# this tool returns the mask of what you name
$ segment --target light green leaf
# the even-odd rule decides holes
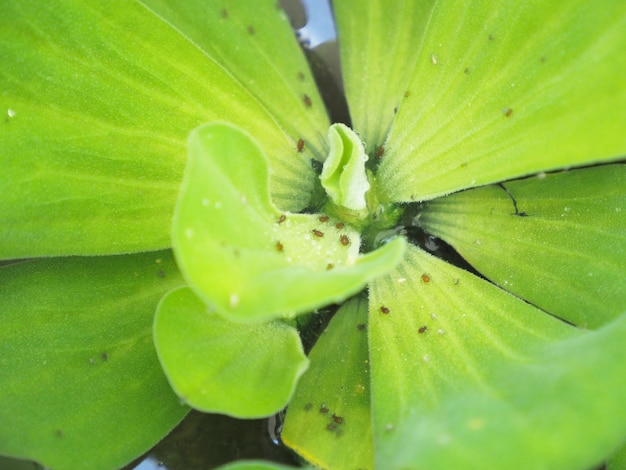
[[[300,381],[288,409],[281,437],[283,442],[315,465],[324,468],[349,468],[372,469],[374,460],[370,409],[368,348],[367,339],[367,303],[364,298],[356,298],[344,304],[335,315],[309,354],[311,365]]]
[[[450,243],[478,271],[503,288],[547,311],[584,328],[596,328],[626,311],[626,165],[609,165],[599,167],[545,175],[467,191],[431,201],[424,206],[419,222],[426,230]]]
[[[626,35],[626,3],[621,0],[606,0],[600,8],[594,0],[512,2],[507,0],[456,1],[438,1],[430,14],[426,29],[418,28],[409,41],[418,54],[414,70],[409,66],[410,82],[387,141],[378,174],[382,185],[381,198],[395,202],[429,199],[458,190],[551,169],[611,160],[626,154],[626,88],[622,85],[626,70]],[[389,39],[382,35],[377,38],[379,54],[388,54]],[[413,21],[401,11],[403,22],[395,25],[398,29],[411,27]],[[391,94],[386,108],[396,106],[396,94]]]
[[[364,165],[368,158],[359,137],[349,128],[342,123],[333,124],[329,129],[328,136],[330,147],[329,155],[324,164],[320,177],[322,185],[333,202],[338,205],[354,211],[365,211],[367,207],[365,195],[370,186]]]
[[[622,404],[626,389],[626,315],[598,331],[585,333],[540,311],[483,280],[433,257],[413,247],[396,271],[371,283],[369,331],[375,452],[377,465],[389,469],[429,468],[434,469],[466,468],[555,469],[589,468],[603,459],[622,442],[626,432],[626,410]]]
[[[287,18],[275,0],[255,0],[254,4],[233,0],[226,0],[221,2],[161,0],[139,0],[145,5],[170,24],[226,69],[250,94],[254,95],[276,122],[291,138],[293,143],[292,150],[296,148],[298,139],[302,138],[305,144],[302,153],[323,162],[327,154],[327,146],[324,140],[324,132],[329,123],[325,108],[308,65]],[[254,135],[264,147],[264,134]]]
[[[3,115],[0,125],[0,258],[77,254],[108,254],[168,247],[171,216],[186,160],[185,141],[190,131],[201,123],[218,119],[230,120],[257,137],[267,152],[274,170],[270,185],[274,201],[285,210],[299,211],[307,205],[316,179],[308,158],[321,158],[318,133],[325,132],[326,122],[309,73],[293,39],[286,41],[292,29],[273,1],[253,9],[233,5],[240,15],[246,8],[255,19],[253,36],[233,16],[222,18],[223,4],[189,1],[175,7],[181,16],[198,13],[194,23],[169,23],[137,2],[96,0],[88,3],[60,0],[50,4],[12,0],[4,3],[0,23],[0,111]],[[232,48],[245,45],[245,67],[230,71]],[[305,93],[314,102],[311,110],[301,101]],[[298,152],[298,139],[306,143],[302,152]],[[272,48],[281,40],[281,54]],[[258,82],[249,82],[252,70]],[[281,86],[276,86],[275,77],[282,77]],[[210,43],[225,47],[203,48]],[[293,117],[304,115],[305,124]],[[200,38],[196,23],[203,25]]]
[[[216,470],[287,470],[294,469],[294,467],[291,467],[263,461],[257,460],[249,460],[245,461],[238,461],[221,466]]]
[[[622,446],[618,450],[608,461],[606,466],[606,470],[626,470],[626,444],[622,444]]]
[[[202,299],[219,313],[237,321],[256,321],[297,314],[331,303],[340,302],[362,289],[369,280],[392,269],[400,259],[405,246],[404,240],[399,238],[366,256],[359,256],[359,233],[339,221],[316,215],[282,213],[272,205],[268,188],[268,162],[262,150],[248,134],[230,125],[217,123],[203,126],[192,132],[189,141],[189,162],[175,215],[172,237],[179,266],[190,285]]]
[[[184,402],[202,411],[219,413],[244,418],[255,418],[274,414],[284,408],[292,395],[296,382],[309,365],[297,332],[293,327],[280,323],[242,324],[229,322],[207,309],[206,305],[189,288],[185,287],[168,293],[159,304],[154,326],[154,336],[158,355],[172,387]]]
[[[151,329],[155,307],[163,294],[182,282],[169,251],[121,257],[66,258],[28,262],[0,268],[0,316],[3,326],[0,335],[0,453],[37,460],[47,467],[68,469],[75,468],[107,469],[121,467],[152,447],[178,423],[187,412],[169,386],[154,351]]]
[[[354,128],[365,142],[368,153],[375,154],[378,147],[382,145],[391,126],[395,113],[394,109],[400,104],[407,89],[411,74],[417,60],[419,51],[419,40],[427,26],[435,0],[396,0],[392,2],[385,0],[337,0],[332,3],[337,26],[341,59],[341,68],[344,79],[344,85]]]

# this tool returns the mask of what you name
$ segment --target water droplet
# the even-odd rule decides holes
[[[185,230],[185,234],[187,238],[192,238],[194,234],[194,232],[192,228],[188,228]]]
[[[438,334],[441,335],[445,334],[445,331],[442,329],[438,329]]]
[[[425,354],[423,357],[423,361],[426,362],[430,362],[430,358],[428,354]]]
[[[15,117],[16,113],[15,111],[9,108],[7,111],[8,118],[11,118]]]
[[[216,209],[221,209],[222,207],[222,203],[218,201],[219,202],[216,202],[214,206],[215,206]]]
[[[238,295],[234,293],[233,293],[230,295],[229,302],[231,308],[236,308],[239,304],[240,300]]]
[[[397,281],[400,285],[401,284],[406,283],[407,279],[403,277],[400,278],[398,278]]]
[[[205,198],[206,199],[202,199],[202,205],[205,206],[205,207],[209,205],[209,200]]]

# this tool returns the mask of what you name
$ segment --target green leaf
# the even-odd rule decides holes
[[[189,288],[185,287],[169,292],[159,304],[154,326],[154,336],[158,355],[172,387],[184,402],[202,411],[219,413],[244,418],[253,418],[271,415],[285,407],[291,397],[297,381],[308,365],[298,334],[294,328],[281,323],[241,324],[229,322],[213,312],[208,311],[206,306]]]
[[[226,0],[221,2],[161,0],[139,0],[145,5],[170,24],[226,69],[250,94],[254,95],[276,122],[291,137],[294,150],[300,137],[304,142],[303,153],[323,162],[327,154],[327,145],[324,141],[324,131],[329,124],[325,108],[308,65],[287,18],[275,0],[256,0],[254,6],[235,0]],[[254,135],[264,147],[264,135]]]
[[[202,24],[201,38],[193,23],[169,23],[137,2],[96,0],[89,3],[62,0],[49,4],[13,0],[4,3],[0,23],[0,91],[0,166],[3,171],[0,180],[0,258],[79,254],[111,254],[168,247],[172,212],[185,164],[185,141],[190,131],[204,122],[220,119],[232,121],[257,137],[267,151],[274,171],[271,178],[272,197],[285,210],[299,211],[307,205],[316,177],[308,161],[311,156],[321,159],[318,133],[323,133],[327,125],[309,73],[293,39],[289,24],[271,1],[249,11],[256,16],[254,36],[232,16],[222,19],[223,4],[189,1],[175,6],[182,16],[197,12],[196,23]],[[232,47],[246,49],[245,68],[229,69]],[[301,100],[305,93],[315,103],[311,110]],[[299,153],[297,143],[300,138],[305,142],[304,152]],[[274,49],[278,40],[284,41],[280,54]],[[225,49],[201,47],[221,43]],[[239,16],[246,8],[233,5]],[[250,83],[251,70],[258,81]],[[286,87],[276,86],[277,76]]]
[[[426,29],[435,0],[397,0],[391,3],[387,0],[342,0],[333,2],[333,11],[337,26],[341,59],[341,68],[353,126],[365,143],[368,153],[374,154],[384,142],[395,115],[395,108],[400,104],[407,89],[409,81],[419,54],[418,39]]]
[[[606,467],[607,470],[622,470],[626,469],[626,444],[622,444],[622,445],[618,450],[608,461]]]
[[[367,209],[365,194],[371,188],[365,169],[365,163],[368,158],[359,137],[349,128],[342,123],[334,124],[329,128],[328,135],[330,146],[329,156],[324,163],[320,177],[322,185],[333,202],[338,205],[356,211],[362,211]]]
[[[163,294],[182,282],[169,251],[122,257],[68,258],[27,262],[0,268],[0,315],[3,327],[0,332],[0,453],[35,460],[50,468],[86,468],[101,469],[121,467],[153,446],[179,422],[187,412],[169,386],[159,364],[153,345],[151,329],[155,307]]]
[[[586,333],[549,316],[483,280],[412,247],[396,271],[371,283],[369,331],[375,452],[377,465],[386,468],[465,468],[556,469],[589,468],[603,459],[621,443],[626,433],[626,411],[622,405],[626,389],[626,314],[602,329]]]
[[[366,256],[359,256],[359,234],[349,226],[325,216],[283,213],[272,205],[268,188],[268,162],[262,150],[248,134],[228,124],[209,124],[196,129],[189,138],[190,157],[174,218],[172,238],[180,268],[189,284],[204,301],[219,313],[235,321],[256,321],[297,314],[331,303],[340,302],[362,289],[369,280],[392,269],[400,259],[405,246],[404,240],[399,238]]]
[[[399,202],[429,199],[458,190],[547,170],[615,159],[626,154],[626,134],[623,130],[626,119],[626,88],[622,85],[626,70],[626,29],[626,3],[621,0],[606,0],[600,9],[593,0],[576,0],[519,2],[482,0],[469,3],[458,0],[435,3],[426,28],[418,28],[409,41],[418,54],[413,72],[409,61],[410,81],[387,141],[378,174],[385,200]],[[382,35],[377,38],[379,54],[388,54],[389,38]],[[398,29],[411,27],[413,21],[401,11],[404,21],[395,25]],[[389,96],[387,107],[396,106],[396,93]]]
[[[584,328],[595,328],[608,322],[624,312],[626,303],[626,287],[624,283],[626,267],[626,165],[609,165],[547,175],[462,192],[426,203],[418,222],[429,232],[447,241],[478,271],[500,286],[541,308]]]
[[[372,468],[374,462],[369,392],[369,368],[367,336],[367,301],[363,298],[356,298],[345,303],[335,315],[309,354],[311,365],[300,381],[288,409],[281,437],[283,442],[315,465],[324,468]]]
[[[221,466],[216,470],[287,470],[294,469],[294,467],[291,467],[263,461],[257,460],[249,460],[245,461],[238,461]]]

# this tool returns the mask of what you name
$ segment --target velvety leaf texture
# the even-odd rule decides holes
[[[88,258],[66,258],[26,262],[0,268],[0,314],[3,326],[0,337],[0,454],[33,458],[48,467],[62,469],[83,468],[104,469],[121,467],[156,444],[185,416],[189,408],[182,405],[169,386],[159,365],[152,341],[152,318],[160,297],[172,288],[182,284],[170,252],[154,252],[133,256]]]
[[[315,177],[308,160],[312,155],[321,159],[322,151],[314,128],[323,133],[328,125],[309,73],[292,34],[284,15],[266,2],[255,18],[253,43],[257,49],[271,49],[279,35],[288,60],[278,63],[256,53],[238,59],[246,62],[244,69],[229,69],[230,46],[249,39],[250,33],[232,17],[223,18],[221,5],[186,1],[180,15],[196,14],[195,21],[203,23],[200,39],[194,22],[179,21],[169,24],[165,10],[160,17],[137,2],[113,1],[76,2],[63,0],[50,4],[12,0],[4,4],[0,24],[0,53],[3,63],[0,73],[0,109],[4,116],[0,126],[0,206],[0,258],[78,254],[109,254],[169,247],[170,220],[185,163],[185,139],[191,130],[205,121],[229,119],[260,139],[273,164],[271,187],[275,201],[285,210],[302,210],[308,203]],[[293,89],[291,93],[268,95],[250,85],[249,73],[279,77]],[[299,125],[302,114],[306,128],[282,127],[291,121]],[[303,95],[315,101],[315,109],[308,110]],[[300,138],[307,142],[304,152],[298,152],[297,143]],[[202,47],[214,43],[221,43],[226,50]],[[272,113],[279,113],[283,119],[279,123]]]

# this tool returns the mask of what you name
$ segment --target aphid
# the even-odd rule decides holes
[[[431,277],[426,273],[425,273],[421,275],[421,279],[423,283],[427,284],[430,283],[431,279]]]
[[[286,215],[284,214],[283,214],[278,218],[277,223],[279,224],[283,223],[286,219]]]
[[[385,149],[383,145],[381,145],[376,148],[376,156],[377,158],[381,158],[384,155]]]
[[[276,250],[280,252],[282,252],[284,247],[283,248],[283,244],[279,241],[277,241],[276,244]]]
[[[336,229],[340,230],[344,228],[345,226],[346,225],[342,222],[337,222],[335,225]]]
[[[389,308],[385,307],[386,306],[381,306],[380,309],[381,313],[385,314],[389,314],[390,312]]]
[[[347,246],[350,244],[350,240],[348,236],[346,234],[342,234],[340,238],[340,241],[343,246]]]
[[[313,229],[312,232],[315,236],[320,238],[324,236],[324,233],[316,229]]]
[[[224,8],[221,12],[221,16],[224,18],[227,18],[228,16],[228,11],[225,9]]]
[[[161,270],[160,270],[158,271],[157,272],[157,277],[161,278],[165,278],[166,276],[166,275],[165,271]]]
[[[303,96],[303,100],[306,107],[309,108],[312,106],[312,102],[310,98],[307,94],[304,94]]]
[[[297,149],[298,153],[301,153],[304,149],[305,143],[303,139],[301,138],[299,138],[297,142]]]
[[[102,361],[105,361],[105,363],[108,359],[108,354],[106,352],[102,352],[104,353],[101,353],[101,357]]]
[[[56,436],[60,438],[63,437],[63,431],[60,429],[56,429],[55,434]]]
[[[405,90],[404,97],[407,98],[410,96],[410,92],[408,89],[406,92]]]
[[[431,61],[433,65],[437,65],[438,61],[438,60],[437,56],[433,53],[432,55],[431,53]]]
[[[358,324],[357,327],[358,330],[361,331],[365,330],[366,326],[365,324],[361,323],[362,324]]]
[[[253,26],[249,25],[251,26],[248,26],[247,30],[250,35],[254,35],[255,34],[255,30]]]
[[[327,414],[329,411],[329,410],[324,402],[323,405],[322,403],[319,409],[319,412],[323,414]]]
[[[428,328],[427,326],[423,326],[418,329],[418,333],[422,334],[426,332]]]
[[[337,428],[337,424],[335,423],[329,423],[326,427],[327,430],[332,431],[336,430]]]
[[[323,215],[319,217],[319,221],[323,223],[324,223],[328,222],[329,218],[329,216]]]
[[[502,111],[505,117],[509,117],[511,116],[513,112],[512,108],[503,108]]]
[[[302,72],[298,72],[298,78],[300,81],[304,81],[305,79],[306,78],[304,73]]]
[[[488,37],[489,41],[493,41],[494,40],[494,36],[491,34],[490,33]]]
[[[344,421],[343,417],[335,415],[333,412],[332,416],[332,420],[333,418],[334,423],[339,424],[343,424],[344,422]]]
[[[464,69],[464,73],[467,74],[471,73],[470,72],[470,68],[468,67],[467,67]]]
[[[334,268],[334,265],[332,263],[328,263],[326,269],[326,270],[330,270]]]
[[[307,411],[309,411],[312,407],[313,406],[312,403],[307,403],[306,405],[305,403],[304,409]]]

